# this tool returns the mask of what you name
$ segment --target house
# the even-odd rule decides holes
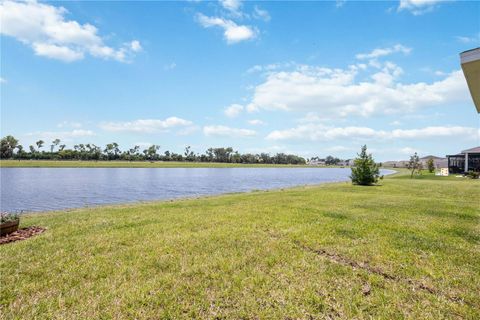
[[[324,159],[318,159],[314,160],[312,159],[306,163],[309,165],[314,166],[325,166],[326,164]]]
[[[354,160],[352,159],[348,159],[346,160],[342,160],[336,165],[343,166],[353,166],[354,162]]]
[[[461,62],[461,66],[463,71],[474,103],[476,107],[478,113],[480,113],[480,47],[474,49],[468,50],[460,54]]]
[[[447,155],[449,173],[465,173],[469,171],[473,171],[480,172],[480,146],[462,151],[460,153],[452,155]]]

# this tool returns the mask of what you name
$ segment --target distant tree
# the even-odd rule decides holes
[[[415,151],[414,155],[411,156],[408,165],[407,163],[407,167],[411,172],[411,178],[413,178],[414,174],[420,174],[423,167],[420,161],[418,154]]]
[[[13,153],[15,149],[18,145],[18,140],[13,137],[14,136],[9,135],[1,139],[0,148],[0,158],[4,159],[11,158],[13,157]]]
[[[151,145],[147,150],[146,156],[147,156],[150,161],[157,160],[158,155],[157,152],[160,148],[160,146],[158,145]],[[145,151],[144,152],[145,154]]]
[[[51,151],[53,154],[54,147],[58,146],[60,143],[60,139],[56,138],[58,139],[53,140],[51,146]]]
[[[427,167],[429,172],[432,173],[435,171],[435,166],[434,161],[431,157],[430,159],[428,159],[427,163]]]
[[[354,165],[351,169],[351,179],[353,184],[360,185],[372,185],[378,182],[378,180],[380,177],[379,170],[379,166],[375,162],[371,154],[367,154],[367,146],[365,145],[361,147],[361,151],[358,156],[354,161]]]
[[[341,161],[340,159],[329,155],[325,159],[325,164],[328,165],[336,165]]]
[[[43,140],[39,140],[36,142],[37,148],[38,150],[43,147],[44,142]]]

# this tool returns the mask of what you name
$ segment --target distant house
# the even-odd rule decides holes
[[[352,166],[354,162],[352,159],[348,159],[346,160],[342,160],[336,165],[343,166]]]
[[[308,165],[317,166],[325,166],[326,164],[324,159],[320,159],[316,160],[311,160],[307,162]]]
[[[462,151],[460,153],[452,155],[447,155],[448,163],[448,168],[450,173],[464,173],[469,171],[473,171],[480,172],[480,146]]]

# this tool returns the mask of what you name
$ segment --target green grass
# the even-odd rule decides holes
[[[480,301],[480,182],[464,179],[438,179],[427,175],[420,179],[405,179],[399,174],[383,181],[381,186],[363,187],[342,183],[265,192],[254,192],[197,199],[82,209],[24,216],[21,226],[38,225],[48,227],[46,232],[31,239],[0,246],[0,313],[2,319],[193,319],[335,319],[480,319]]]
[[[167,161],[168,162],[158,161],[154,162],[142,161],[87,161],[43,160],[0,160],[0,167],[47,167],[58,168],[64,167],[73,168],[79,168],[83,167],[92,168],[215,168],[250,167],[312,167],[305,165],[289,165],[267,164],[246,164],[224,163],[187,162]]]

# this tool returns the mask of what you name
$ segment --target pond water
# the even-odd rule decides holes
[[[25,212],[44,211],[110,204],[155,200],[159,200],[236,192],[281,188],[302,185],[341,181],[348,181],[351,170],[347,168],[0,168],[1,196],[0,210],[10,212]],[[389,174],[388,170],[383,170],[382,174]]]

